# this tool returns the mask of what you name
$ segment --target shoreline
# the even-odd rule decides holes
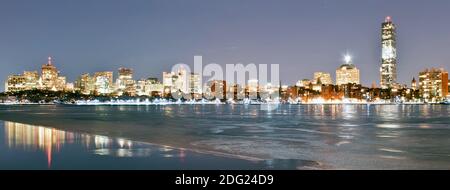
[[[4,106],[27,105],[52,105],[75,106],[154,106],[177,105],[396,105],[400,106],[405,105],[450,105],[445,103],[294,103],[296,104],[288,103],[252,103],[248,104],[242,103],[228,103],[224,102],[218,103],[214,102],[208,103],[198,103],[184,102],[180,103],[178,102],[156,103],[143,102],[127,103],[103,102],[98,102],[94,103],[74,103],[76,104],[68,103],[0,103],[0,106]]]

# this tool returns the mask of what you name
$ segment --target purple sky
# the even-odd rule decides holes
[[[172,65],[182,62],[193,65],[193,55],[202,55],[205,63],[214,62],[220,64],[234,63],[280,64],[281,79],[284,84],[294,84],[297,80],[312,77],[314,71],[330,72],[334,78],[336,68],[342,63],[342,55],[348,51],[354,56],[354,63],[361,71],[361,82],[368,86],[374,81],[379,82],[380,50],[380,26],[386,15],[392,16],[398,28],[398,77],[400,82],[409,84],[412,77],[427,67],[441,67],[450,70],[450,1],[444,0],[288,0],[127,0],[0,0],[0,78],[3,82],[9,74],[20,73],[24,70],[39,70],[49,55],[53,56],[57,68],[72,81],[81,73],[108,70],[117,71],[117,67],[124,66],[135,68],[136,78],[155,76],[161,78],[161,72],[170,69]]]

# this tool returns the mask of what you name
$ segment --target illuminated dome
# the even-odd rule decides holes
[[[347,64],[343,64],[338,68],[341,69],[355,69],[355,65],[351,64],[349,64],[345,63]]]

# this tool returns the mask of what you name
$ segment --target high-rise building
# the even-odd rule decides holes
[[[330,73],[322,72],[315,72],[314,75],[314,84],[315,82],[315,85],[320,78],[321,83],[325,85],[328,85],[333,84]]]
[[[96,72],[94,75],[94,90],[96,94],[100,95],[104,95],[111,94],[113,90],[113,72],[111,71],[105,71],[103,72]]]
[[[396,83],[397,79],[397,59],[396,36],[396,27],[392,21],[389,15],[382,24],[381,41],[382,52],[381,53],[382,55],[380,71],[380,76],[381,80],[380,82],[381,88],[390,88]]]
[[[42,75],[41,77],[42,89],[55,91],[58,89],[56,88],[58,81],[58,72],[55,66],[53,65],[51,57],[48,57],[48,62],[42,66]]]
[[[177,81],[176,79],[174,86],[175,84],[175,89],[179,90],[185,93],[188,93],[189,91],[188,86],[189,80],[190,78],[188,77],[186,69],[182,66],[181,66],[176,73],[177,77]]]
[[[345,64],[341,65],[336,71],[336,85],[340,85],[352,83],[350,84],[360,84],[360,80],[359,69],[357,69],[355,65],[352,63],[352,59],[351,56],[347,55],[344,58]]]
[[[79,77],[78,78],[75,84],[75,90],[77,90],[81,92],[82,94],[86,94],[87,95],[93,93],[94,89],[94,82],[93,78],[90,77],[89,73],[84,73],[86,74],[83,74]]]
[[[190,83],[190,78],[187,74],[187,73],[186,69],[181,66],[176,72],[163,72],[163,84],[165,89],[165,93],[167,94],[176,91],[181,91],[185,93],[187,93],[191,90],[188,87],[189,81]]]
[[[191,73],[190,76],[189,83],[190,93],[199,94],[203,93],[202,92],[202,90],[200,82],[200,75],[195,73]]]
[[[25,89],[28,90],[37,89],[39,86],[39,75],[37,71],[24,71],[23,75],[25,78]]]
[[[448,72],[443,69],[437,69],[433,68],[431,69],[427,69],[419,73],[419,89],[420,93],[425,100],[434,102],[437,101],[443,100],[448,94]]]
[[[146,88],[146,80],[144,79],[140,79],[142,80],[137,80],[136,83],[136,94],[139,96],[150,95],[148,94],[147,94],[145,90]]]
[[[133,80],[133,70],[128,68],[119,68],[118,75],[118,79],[117,77],[116,84],[117,90],[119,95],[121,95],[124,93],[126,93],[128,95],[134,96],[136,93],[136,81]]]
[[[149,78],[146,80],[145,87],[145,92],[147,95],[154,96],[159,96],[163,95],[164,89],[164,85],[156,78]]]

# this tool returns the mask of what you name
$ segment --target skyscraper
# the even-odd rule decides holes
[[[393,23],[389,15],[382,24],[381,40],[382,50],[382,58],[380,70],[380,74],[381,80],[380,82],[381,88],[390,88],[396,83],[397,79],[397,71],[396,67],[397,61],[396,36],[396,27]]]
[[[200,81],[200,75],[195,73],[191,73],[190,76],[189,83],[190,93],[199,94],[203,93],[202,92]]]
[[[94,90],[94,82],[95,82],[93,78],[91,77],[90,77],[89,73],[85,73],[80,76],[75,83],[75,89],[79,91],[83,94],[91,94]]]
[[[119,68],[118,75],[118,79],[117,77],[116,84],[117,90],[119,95],[121,95],[124,93],[126,93],[128,95],[135,95],[136,93],[136,83],[133,79],[133,70],[129,68]]]
[[[111,71],[105,71],[103,72],[96,72],[94,75],[94,81],[95,93],[98,95],[104,95],[112,93],[113,85],[113,72]]]
[[[48,56],[48,60],[47,64],[43,65],[42,68],[42,73],[41,80],[43,89],[48,90],[52,90],[56,91],[57,90],[56,88],[58,81],[58,72],[56,68],[52,63],[52,58]]]

